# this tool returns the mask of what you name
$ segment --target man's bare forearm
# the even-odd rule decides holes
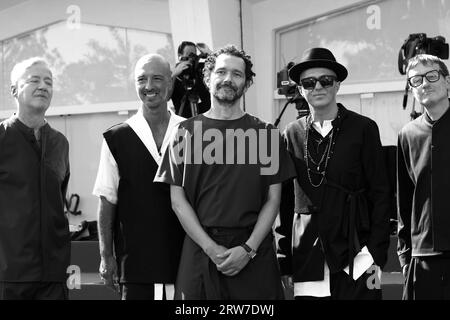
[[[279,210],[281,195],[281,184],[276,184],[269,187],[268,196],[267,200],[261,210],[256,224],[249,238],[246,242],[252,249],[257,250],[264,239],[272,228],[274,222]]]
[[[210,248],[215,246],[216,244],[209,236],[205,231],[201,225],[192,207],[189,203],[185,197],[184,190],[180,187],[175,186],[171,186],[171,195],[172,207],[179,219],[188,236],[202,248],[204,252],[208,254]]]
[[[105,197],[101,196],[99,201],[98,214],[98,224],[99,240],[100,254],[102,258],[107,257],[113,256],[113,231],[114,223],[116,212],[116,206],[108,201]]]

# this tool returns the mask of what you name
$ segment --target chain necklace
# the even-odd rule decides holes
[[[307,121],[305,141],[304,146],[305,150],[304,155],[305,153],[305,159],[307,170],[307,174],[309,181],[312,186],[316,188],[320,187],[324,180],[326,172],[330,157],[331,149],[335,142],[333,141],[334,131],[334,126],[331,131],[330,136],[324,151],[319,162],[316,163],[313,159],[308,150],[309,133],[310,127],[311,129],[311,124],[308,117]],[[311,171],[309,161],[311,161],[317,168],[317,172],[312,172],[321,176],[319,184],[314,184],[311,178]],[[324,169],[320,172],[320,167],[325,159]]]
[[[323,161],[324,160],[327,153],[327,151],[329,148],[330,145],[327,141],[327,144],[323,153],[319,161],[317,162],[314,160],[310,153],[308,153],[308,157],[311,162],[317,167],[316,171],[318,172],[320,171],[320,167]],[[319,140],[315,140],[319,143],[317,144],[320,144]],[[333,133],[331,133],[330,139],[331,137]]]

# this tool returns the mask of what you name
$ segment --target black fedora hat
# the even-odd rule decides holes
[[[301,73],[306,70],[312,68],[327,68],[332,70],[336,73],[338,81],[343,81],[347,77],[348,73],[347,69],[342,65],[337,62],[334,56],[331,51],[325,48],[311,48],[304,51],[301,62],[295,65],[289,69],[289,76],[294,82],[299,83],[299,78]]]

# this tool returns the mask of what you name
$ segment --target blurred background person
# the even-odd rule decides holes
[[[209,91],[205,85],[202,72],[204,65],[200,60],[205,58],[211,51],[204,43],[195,43],[188,41],[183,41],[178,48],[178,57],[179,61],[176,65],[172,74],[173,88],[171,98],[177,115],[187,118],[206,112],[210,107],[210,96]],[[201,53],[197,54],[197,49]]]

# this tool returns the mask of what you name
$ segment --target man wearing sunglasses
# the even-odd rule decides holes
[[[389,188],[385,170],[378,128],[375,122],[368,118],[346,109],[342,104],[335,102],[340,83],[347,77],[347,69],[335,60],[334,55],[326,48],[313,48],[305,51],[301,62],[289,69],[290,78],[298,84],[300,92],[309,105],[310,114],[289,124],[284,133],[288,148],[294,160],[297,176],[294,181],[295,201],[289,201],[289,194],[285,197],[280,209],[280,233],[286,237],[279,244],[279,251],[285,258],[279,260],[285,286],[293,286],[295,299],[382,299],[378,275],[379,270],[386,262],[389,243]]]
[[[449,92],[450,88],[450,78],[448,69],[442,60],[434,56],[421,54],[410,59],[407,68],[408,83],[416,100],[424,107],[425,111],[421,116],[404,126],[399,134],[397,159],[398,199],[398,255],[406,281],[403,294],[403,299],[450,299],[450,203],[447,198],[450,187],[450,145],[448,141],[450,134]]]

